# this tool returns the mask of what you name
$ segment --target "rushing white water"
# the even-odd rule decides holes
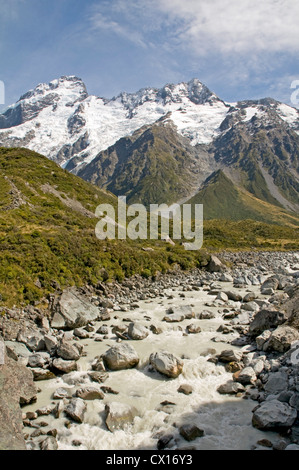
[[[129,341],[140,357],[140,363],[136,369],[109,372],[109,377],[104,385],[118,392],[118,395],[106,394],[103,400],[87,401],[87,409],[83,424],[72,423],[69,428],[64,426],[66,419],[62,414],[58,421],[51,415],[38,419],[48,423],[46,430],[54,428],[58,430],[57,440],[61,450],[77,449],[84,450],[144,450],[157,448],[157,439],[166,434],[173,434],[173,448],[184,448],[192,446],[196,449],[221,450],[249,450],[260,438],[271,438],[272,433],[264,433],[254,428],[251,423],[252,411],[257,402],[240,398],[221,395],[217,392],[217,387],[231,379],[231,374],[227,372],[223,366],[208,361],[212,354],[227,349],[236,348],[227,343],[228,336],[215,331],[223,322],[221,304],[217,307],[208,306],[215,298],[202,291],[184,292],[185,297],[181,297],[180,288],[165,291],[165,297],[138,302],[140,308],[126,312],[116,311],[114,318],[105,323],[109,327],[118,324],[124,324],[124,320],[138,321],[147,326],[154,324],[163,330],[160,335],[149,334],[147,338],[141,341]],[[107,339],[97,343],[93,338],[79,341],[84,345],[85,356],[78,361],[79,370],[71,376],[79,378],[80,386],[91,382],[86,372],[91,370],[91,364],[94,358],[104,353],[110,346],[115,345],[116,339],[109,328],[110,333]],[[120,402],[132,405],[138,409],[139,415],[125,430],[110,432],[105,425],[105,405],[111,402]],[[156,372],[151,371],[148,365],[150,353],[165,350],[183,359],[184,363],[183,373],[177,379],[169,379]],[[209,310],[216,313],[216,318],[208,320],[193,319],[174,324],[170,324],[162,321],[167,308],[176,305],[192,305],[196,315],[203,310]],[[74,393],[76,386],[65,382],[66,378],[62,377],[37,384],[42,388],[38,398],[38,402],[25,408],[24,411],[33,411],[53,402],[52,394],[59,387],[69,387]],[[204,436],[188,444],[180,435],[178,428],[187,423],[195,424],[205,432]],[[201,333],[186,335],[185,328],[190,323],[200,324]],[[181,384],[190,384],[194,391],[189,396],[177,392]],[[160,404],[166,400],[176,405],[162,408]],[[223,289],[231,288],[231,284],[223,283]],[[76,447],[72,444],[78,440]],[[169,293],[173,298],[168,298]]]

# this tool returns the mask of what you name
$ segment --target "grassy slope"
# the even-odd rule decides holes
[[[221,171],[216,171],[206,182],[205,186],[187,203],[196,204],[204,204],[204,217],[206,220],[215,219],[225,219],[233,221],[238,221],[247,219],[251,219],[266,223],[274,223],[294,227],[299,225],[299,218],[296,214],[290,213],[279,207],[257,198],[250,193],[240,189]]]
[[[172,247],[162,241],[99,241],[94,233],[97,220],[92,216],[99,203],[109,203],[115,206],[117,202],[115,196],[100,189],[67,172],[43,156],[24,149],[8,149],[0,148],[0,297],[0,305],[10,305],[34,301],[53,291],[57,281],[62,288],[71,285],[95,284],[105,278],[120,279],[138,273],[148,276],[158,271],[167,271],[175,262],[186,268],[200,265],[203,253],[186,253],[181,246]],[[52,190],[57,191],[56,195],[42,190],[44,184]],[[153,246],[153,251],[145,252],[143,246]],[[90,210],[89,217],[82,209]]]

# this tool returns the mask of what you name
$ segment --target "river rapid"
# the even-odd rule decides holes
[[[154,325],[162,330],[160,334],[155,334],[151,331],[146,339],[124,341],[132,345],[138,354],[140,361],[136,368],[117,371],[108,371],[109,376],[103,385],[116,393],[105,393],[104,399],[86,401],[87,409],[82,424],[72,422],[62,413],[57,420],[52,414],[38,418],[35,423],[41,424],[44,433],[52,429],[57,430],[58,450],[155,450],[160,438],[167,435],[173,436],[166,448],[175,449],[216,450],[248,450],[255,446],[262,449],[256,443],[262,439],[277,439],[277,434],[270,432],[262,432],[252,426],[252,411],[258,403],[243,395],[239,396],[220,395],[216,388],[232,379],[232,373],[226,371],[224,364],[210,360],[217,354],[226,349],[241,349],[246,353],[251,348],[233,341],[240,337],[236,331],[225,333],[217,330],[228,321],[223,318],[224,311],[239,307],[237,302],[223,302],[216,300],[216,296],[203,289],[183,291],[179,286],[164,290],[164,296],[138,302],[138,307],[127,311],[115,310],[110,321],[104,322],[94,322],[94,332],[104,323],[108,328],[109,333],[100,341],[93,337],[77,340],[84,347],[84,354],[78,362],[78,371],[50,380],[38,382],[39,390],[37,402],[23,408],[23,414],[43,407],[56,404],[58,400],[53,400],[53,394],[59,387],[68,388],[73,395],[78,388],[91,383],[88,374],[92,369],[91,365],[95,357],[104,353],[119,340],[112,331],[112,326],[137,321],[148,327]],[[122,430],[109,431],[105,422],[105,405],[112,402],[118,402],[134,406],[139,412],[133,423],[128,425]],[[151,369],[149,362],[150,353],[166,351],[184,360],[183,373],[174,379],[170,379]],[[176,323],[163,322],[167,309],[174,306],[192,306],[195,318]],[[192,424],[203,430],[204,435],[188,443],[179,433],[179,427],[185,424]],[[200,326],[201,332],[194,334],[186,334],[186,328],[190,323]],[[192,387],[192,392],[188,395],[178,392],[179,387],[185,383]],[[202,320],[198,318],[201,311],[211,311],[215,318]],[[229,282],[219,282],[222,291],[233,289],[233,284]],[[262,298],[259,286],[250,286],[250,290]],[[247,288],[235,288],[242,295],[246,294]],[[32,430],[25,428],[29,440]]]

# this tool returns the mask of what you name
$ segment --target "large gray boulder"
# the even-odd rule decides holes
[[[276,429],[283,428],[287,428],[291,427],[294,423],[297,417],[297,411],[291,407],[287,404],[276,400],[270,400],[262,403],[255,411],[252,418],[252,422],[253,426],[259,429],[264,430]]]
[[[150,365],[157,371],[162,374],[170,378],[176,378],[182,373],[183,369],[183,361],[172,354],[164,351],[151,354],[149,361]]]
[[[0,450],[25,450],[26,448],[22,431],[23,427],[22,418],[22,413],[20,407],[20,403],[25,404],[36,400],[37,390],[33,380],[33,376],[31,370],[7,356],[5,351],[4,344],[0,337],[0,347],[2,352],[4,352],[4,358],[1,353],[0,362]]]
[[[287,320],[287,316],[285,312],[281,311],[273,310],[268,310],[264,309],[255,314],[253,320],[250,325],[249,330],[249,334],[252,336],[259,336],[263,331],[271,329],[276,327],[282,324]]]
[[[146,338],[149,334],[149,331],[145,326],[138,322],[133,322],[129,324],[128,331],[128,335],[130,339],[135,340],[142,340]]]
[[[139,358],[135,350],[131,345],[127,344],[117,344],[104,353],[102,357],[105,365],[108,369],[112,370],[116,370],[129,369],[137,366],[139,362]]]
[[[46,349],[44,338],[44,335],[40,330],[29,327],[25,327],[20,329],[17,337],[17,341],[26,345],[27,348],[31,351],[35,352],[42,351]]]
[[[78,293],[76,289],[71,288],[64,291],[61,296],[57,297],[52,301],[51,308],[52,314],[51,327],[53,328],[65,330],[79,328],[85,326],[90,322],[96,320],[99,316],[99,309],[94,305]]]

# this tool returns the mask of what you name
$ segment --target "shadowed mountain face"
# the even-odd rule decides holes
[[[129,202],[156,203],[195,202],[204,204],[205,218],[225,218],[233,220],[240,220],[248,218],[276,222],[279,213],[282,215],[287,212],[298,214],[299,204],[299,137],[295,131],[279,118],[270,114],[270,120],[253,117],[249,120],[232,125],[211,144],[191,146],[189,140],[179,135],[175,126],[166,119],[138,131],[130,137],[122,139],[106,151],[101,153],[89,164],[82,166],[78,173],[82,178],[109,190],[118,195],[126,195]]]
[[[9,147],[24,147],[41,152],[71,172],[100,187],[105,188],[117,195],[126,195],[129,203],[139,202],[148,206],[152,203],[170,203],[200,200],[204,193],[205,217],[225,217],[233,220],[246,218],[249,214],[258,220],[272,213],[271,220],[275,221],[278,211],[297,214],[299,209],[299,114],[298,110],[269,98],[253,101],[244,101],[233,104],[225,103],[197,79],[175,85],[165,85],[162,89],[147,88],[131,94],[123,93],[109,100],[88,95],[85,85],[78,77],[62,77],[47,84],[41,84],[21,97],[18,103],[8,108],[0,117],[0,144]],[[220,195],[218,190],[210,197],[213,185],[222,186],[226,180],[226,190]]]

